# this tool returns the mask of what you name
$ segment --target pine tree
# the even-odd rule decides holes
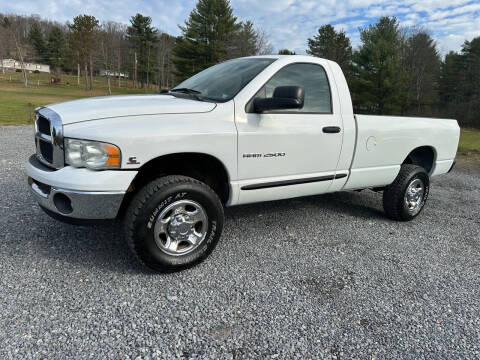
[[[253,22],[249,21],[239,23],[236,30],[230,38],[230,41],[227,42],[227,58],[233,58],[256,55],[259,50],[259,36],[257,32],[254,28]]]
[[[55,25],[50,31],[47,39],[47,43],[46,47],[47,49],[46,54],[48,64],[56,71],[59,67],[63,65],[63,61],[65,52],[66,43],[64,34],[61,28]]]
[[[480,107],[480,36],[464,43],[460,54],[452,51],[446,55],[442,68],[440,80],[440,100],[444,115],[450,117],[458,119],[462,126],[476,127],[480,127],[480,114],[478,110]]]
[[[427,32],[420,30],[413,33],[406,41],[406,51],[403,59],[409,80],[408,87],[409,99],[405,109],[408,113],[416,115],[431,114],[434,106],[438,103],[438,83],[440,75],[441,61],[435,42]]]
[[[182,36],[178,37],[173,50],[175,55],[174,59],[177,75],[180,79],[184,79],[202,70],[228,58],[228,42],[238,29],[239,25],[228,0],[199,0],[195,8],[190,14],[185,26],[181,26]]]
[[[398,22],[395,17],[382,17],[376,24],[360,30],[361,46],[354,54],[353,59],[354,64],[353,99],[356,108],[372,113],[383,114],[400,114],[407,94],[407,77],[401,66],[401,62],[404,45],[404,40],[400,31]]]
[[[92,59],[94,50],[96,47],[96,34],[98,30],[99,24],[98,20],[94,16],[86,15],[79,15],[74,18],[73,24],[68,25],[71,32],[70,37],[70,44],[72,47],[72,52],[77,55],[79,64],[83,64],[85,74],[85,89],[93,90],[93,63]],[[88,68],[90,68],[90,87],[88,81]]]
[[[347,78],[349,80],[351,71],[350,72],[352,57],[352,49],[350,40],[344,31],[337,32],[332,25],[328,24],[320,27],[317,34],[312,38],[308,38],[308,48],[306,52],[311,55],[323,58],[337,62],[342,69]]]
[[[462,47],[462,54],[465,59],[465,69],[467,76],[467,81],[464,86],[466,103],[464,116],[470,126],[474,126],[478,127],[480,124],[480,52],[480,37],[476,37],[470,41],[466,41]]]
[[[278,55],[295,55],[297,54],[293,51],[288,50],[290,49],[281,49],[280,51],[279,49]]]
[[[136,53],[137,67],[137,77],[136,81],[141,81],[142,87],[146,84],[148,87],[153,76],[154,70],[156,67],[156,50],[155,46],[158,40],[158,30],[151,25],[152,21],[151,17],[140,14],[137,14],[130,19],[131,24],[127,29],[127,37]]]
[[[46,54],[47,50],[46,41],[45,41],[43,32],[40,26],[36,21],[31,26],[28,36],[29,41],[32,45],[36,52],[38,60],[42,62],[47,62],[47,58]]]

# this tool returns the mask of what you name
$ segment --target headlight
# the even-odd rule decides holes
[[[94,141],[82,140],[65,138],[64,142],[65,148],[65,160],[67,164],[76,167],[84,167],[97,170],[101,169],[120,168],[121,160],[121,156],[120,149],[116,146],[111,144]]]

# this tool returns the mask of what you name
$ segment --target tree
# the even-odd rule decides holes
[[[296,53],[287,49],[281,49],[280,51],[279,49],[278,55],[296,55]]]
[[[273,47],[268,38],[268,33],[267,35],[266,31],[261,28],[257,28],[256,30],[257,36],[257,49],[258,47],[257,55],[270,55],[274,53],[274,51]]]
[[[470,126],[480,126],[480,46],[480,37],[476,37],[470,41],[465,41],[462,47],[462,55],[465,60],[466,81],[464,89],[466,102],[466,112],[464,116]]]
[[[337,62],[342,69],[348,80],[350,80],[352,55],[352,47],[349,39],[344,30],[337,32],[332,25],[328,24],[320,27],[317,34],[312,38],[308,38],[308,48],[306,52],[311,55],[323,58]]]
[[[64,33],[60,27],[54,26],[50,31],[47,39],[46,48],[46,58],[48,63],[52,68],[55,73],[58,68],[62,66],[65,54],[66,41]]]
[[[439,90],[440,94],[440,100],[444,114],[455,117],[457,115],[456,110],[463,101],[463,85],[466,80],[466,76],[464,60],[463,56],[451,50],[445,57],[445,59],[442,65]]]
[[[46,43],[43,32],[38,22],[34,22],[31,26],[28,37],[31,44],[35,50],[39,61],[46,61],[47,44]]]
[[[140,15],[142,14],[137,14],[130,19],[131,24],[127,29],[127,38],[135,51],[135,80],[138,82],[139,78],[143,88],[145,82],[149,86],[151,75],[155,67],[155,45],[158,39],[157,38],[158,30],[151,26],[152,21],[151,17]]]
[[[1,25],[5,29],[6,29],[10,31],[10,35],[13,37],[17,53],[20,59],[23,76],[24,82],[24,86],[28,88],[28,82],[27,73],[25,68],[24,57],[24,51],[20,42],[20,34],[17,33],[18,29],[13,26],[12,22],[8,17],[4,17]]]
[[[405,67],[408,77],[408,93],[411,98],[409,100],[405,110],[416,115],[429,114],[433,112],[432,108],[438,103],[438,90],[441,66],[441,60],[435,42],[427,32],[423,30],[414,30],[414,33],[406,40],[406,49],[404,59]]]
[[[254,28],[254,22],[248,21],[238,23],[237,29],[232,35],[229,42],[227,44],[227,58],[233,58],[256,55],[259,51],[258,44],[258,38],[259,36],[257,32]]]
[[[379,114],[400,114],[407,92],[407,76],[401,68],[401,62],[404,44],[404,40],[400,31],[398,22],[395,17],[382,17],[376,24],[360,30],[361,46],[354,54],[353,58],[354,68],[353,95],[355,107],[361,110]]]
[[[175,55],[174,62],[179,79],[184,79],[200,71],[228,58],[228,45],[229,40],[235,33],[239,29],[239,25],[228,0],[198,0],[196,7],[190,14],[184,26],[179,26],[182,32],[182,36],[178,37],[173,50]]]
[[[158,62],[157,82],[159,89],[169,88],[173,85],[174,79],[172,75],[173,73],[172,50],[175,43],[175,37],[172,36],[166,33],[162,33],[159,37],[159,43],[157,49],[157,64]]]
[[[480,36],[464,43],[460,54],[453,51],[446,55],[445,60],[442,66],[440,81],[440,100],[442,105],[441,109],[444,115],[458,119],[462,126],[480,127],[480,117],[478,109],[480,108]]]
[[[122,75],[126,75],[128,63],[129,62],[125,60],[129,57],[126,53],[128,48],[126,37],[126,32],[127,26],[121,23],[110,21],[102,23],[100,36],[102,59],[101,64],[107,77],[109,92],[111,92],[110,76],[114,74],[117,78],[117,86],[120,87]]]
[[[74,18],[73,24],[69,24],[68,26],[71,32],[70,37],[70,43],[72,47],[72,51],[77,54],[79,64],[84,65],[85,75],[85,90],[93,90],[93,54],[96,47],[96,34],[98,30],[99,24],[98,20],[94,16],[86,15],[79,15]],[[88,69],[90,66],[90,87],[88,83]]]

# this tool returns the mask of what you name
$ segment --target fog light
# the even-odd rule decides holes
[[[56,193],[53,198],[54,205],[56,206],[57,210],[63,214],[69,214],[73,212],[73,209],[71,204],[71,200],[64,194],[60,193]]]

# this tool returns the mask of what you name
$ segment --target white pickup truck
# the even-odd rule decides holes
[[[153,269],[164,272],[184,269],[200,262],[213,250],[221,235],[224,219],[223,207],[347,190],[372,189],[383,192],[383,204],[386,215],[394,220],[411,220],[421,212],[428,195],[430,177],[449,172],[453,166],[459,139],[459,126],[455,120],[378,116],[354,115],[348,86],[340,67],[334,62],[319,58],[298,56],[260,56],[235,59],[215,65],[186,80],[165,94],[103,97],[64,102],[37,109],[35,123],[36,154],[32,155],[26,165],[29,185],[40,206],[51,216],[65,220],[121,219],[124,223],[127,241],[139,260]]]

